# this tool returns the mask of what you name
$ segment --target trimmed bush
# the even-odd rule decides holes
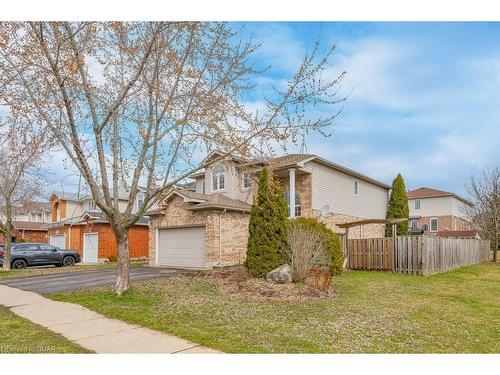
[[[284,198],[282,190],[269,174],[268,170],[265,167],[260,173],[257,197],[251,210],[249,226],[249,235],[245,265],[251,275],[258,277],[265,277],[268,272],[286,263],[287,259],[287,239],[289,230],[288,205]]]
[[[394,180],[392,184],[392,188],[390,197],[388,207],[386,218],[389,219],[405,218],[409,218],[409,212],[408,199],[405,184],[401,174],[398,174]],[[404,223],[397,224],[397,235],[408,235],[408,221],[402,222]],[[386,237],[392,237],[392,225],[386,225],[385,232]]]
[[[338,235],[331,230],[324,224],[312,218],[297,217],[295,220],[300,225],[307,229],[313,230],[325,237],[324,249],[330,259],[329,270],[333,276],[341,273],[343,269],[343,264],[344,258],[341,241]]]

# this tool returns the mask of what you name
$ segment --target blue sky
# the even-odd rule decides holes
[[[332,60],[338,70],[347,70],[347,76],[342,87],[345,93],[351,93],[342,113],[333,129],[333,135],[327,139],[318,135],[307,138],[308,151],[319,155],[389,183],[398,172],[402,173],[408,189],[426,186],[466,194],[465,184],[471,175],[482,168],[500,165],[500,23],[310,23],[245,23],[245,32],[263,45],[255,56],[263,65],[272,65],[266,73],[266,84],[279,85],[280,80],[293,74],[305,52],[322,30],[324,44],[339,40],[337,53]],[[266,89],[265,83],[252,97],[256,101]]]
[[[481,169],[500,165],[500,23],[429,23],[425,22],[403,23],[326,22],[320,23],[278,23],[258,22],[254,23],[233,23],[234,28],[243,27],[243,38],[252,37],[262,45],[254,57],[261,67],[270,65],[270,69],[257,78],[258,87],[246,99],[248,105],[258,108],[271,86],[280,86],[295,72],[303,57],[321,31],[324,45],[338,41],[337,53],[333,57],[334,71],[348,71],[343,85],[343,93],[350,95],[342,113],[333,128],[333,135],[328,138],[313,134],[307,138],[308,152],[316,154],[390,184],[397,173],[403,174],[408,190],[424,186],[447,190],[466,195],[465,185],[472,174]],[[52,189],[77,191],[78,176],[67,163],[62,151],[56,153],[52,161],[57,166]],[[299,152],[298,147],[291,147],[288,152]]]

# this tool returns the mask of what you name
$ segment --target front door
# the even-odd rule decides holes
[[[84,233],[83,260],[84,263],[98,263],[98,233]]]

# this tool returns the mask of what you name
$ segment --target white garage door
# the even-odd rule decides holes
[[[187,227],[185,228],[177,228],[159,229],[158,234],[158,265],[164,266],[195,268],[206,268],[205,257],[205,227]]]
[[[66,245],[65,242],[65,235],[63,234],[59,234],[61,235],[51,235],[50,238],[50,244],[56,247],[58,247],[62,249],[65,249]]]
[[[98,233],[84,233],[83,260],[84,263],[98,263]]]

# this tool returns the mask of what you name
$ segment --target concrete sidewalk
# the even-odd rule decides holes
[[[61,335],[73,342],[87,349],[100,353],[220,353],[214,350],[209,349],[179,338],[118,320],[107,318],[95,312],[76,304],[54,301],[32,292],[25,291],[4,285],[0,285],[0,305],[4,305],[14,313]]]

